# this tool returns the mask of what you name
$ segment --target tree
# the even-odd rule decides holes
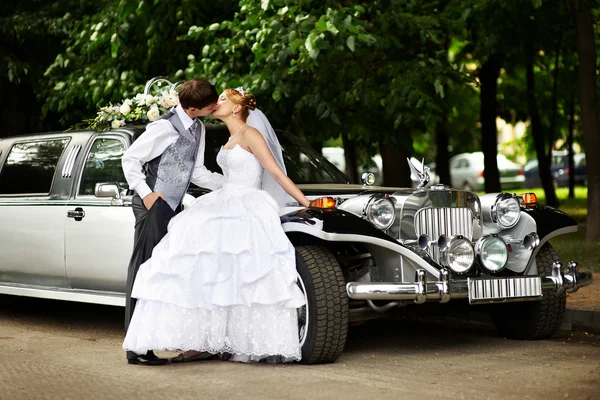
[[[3,2],[0,6],[0,55],[2,59],[0,66],[0,91],[3,95],[0,99],[0,122],[3,127],[0,136],[22,134],[38,130],[50,130],[59,128],[54,115],[44,121],[39,117],[43,101],[37,97],[45,80],[44,73],[47,67],[64,48],[62,43],[76,23],[86,13],[93,13],[103,6],[103,1],[87,1],[59,0],[50,2],[38,0],[27,0],[15,2]]]
[[[384,160],[384,174],[387,184],[410,184],[405,157],[412,152],[412,137],[415,132],[426,132],[441,117],[437,99],[443,95],[443,81],[462,75],[447,62],[446,52],[439,39],[442,32],[438,19],[443,1],[408,2],[395,0],[380,1],[305,1],[301,3],[285,0],[261,1],[242,0],[233,20],[205,26],[190,27],[188,38],[206,43],[200,55],[190,62],[188,74],[214,77],[220,87],[242,84],[258,95],[263,107],[268,109],[270,117],[278,126],[288,128],[308,138],[323,140],[344,135],[346,142],[379,144]]]
[[[586,235],[585,239],[589,242],[600,242],[600,160],[594,153],[600,146],[600,117],[598,105],[598,96],[596,64],[597,58],[594,30],[594,21],[598,20],[598,10],[593,10],[591,0],[579,0],[578,2],[568,1],[567,3],[572,11],[576,26],[579,58],[579,70],[578,74],[579,90],[579,101],[585,141],[588,179],[588,209]]]
[[[119,102],[124,98],[140,92],[148,79],[157,76],[167,76],[173,80],[184,79],[187,60],[199,44],[180,39],[193,23],[211,23],[231,16],[235,2],[216,2],[204,0],[184,0],[167,2],[148,0],[121,0],[108,2],[97,13],[90,13],[76,23],[70,32],[64,51],[58,54],[46,72],[46,83],[42,94],[45,98],[44,113],[54,112],[61,115],[61,121],[64,126],[72,125],[94,116],[98,107],[113,102]]]

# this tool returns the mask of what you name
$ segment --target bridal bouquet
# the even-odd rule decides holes
[[[124,100],[121,104],[105,106],[100,108],[95,118],[90,121],[88,128],[98,131],[107,130],[111,128],[116,128],[129,124],[144,124],[156,120],[161,115],[165,113],[172,107],[179,104],[178,95],[177,91],[173,89],[166,89],[155,94],[146,94],[140,93],[132,98]]]

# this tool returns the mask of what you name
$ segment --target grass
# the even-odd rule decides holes
[[[585,223],[587,215],[587,187],[576,186],[575,189],[575,199],[568,199],[568,188],[558,188],[556,191],[560,204],[558,208],[571,216],[578,222],[579,226],[578,232],[559,236],[551,240],[551,243],[557,252],[564,265],[571,260],[577,261],[582,269],[591,270],[595,272],[600,272],[600,243],[586,243],[584,239],[585,233]],[[525,189],[521,192],[531,192],[535,193],[540,203],[545,204],[545,198],[544,190],[539,188],[533,189]]]
[[[600,243],[588,243],[584,241],[585,231],[585,227],[580,227],[578,232],[559,236],[551,240],[551,244],[557,252],[562,263],[566,266],[567,262],[572,260],[578,262],[581,270],[590,270],[594,272],[600,272]]]
[[[568,188],[557,188],[556,193],[559,200],[559,206],[558,208],[571,216],[579,223],[585,222],[587,215],[587,187],[579,186],[575,186],[575,198],[571,199],[568,198]],[[533,189],[523,189],[522,192],[531,192],[535,193],[540,203],[545,205],[545,194],[543,188],[535,188]]]

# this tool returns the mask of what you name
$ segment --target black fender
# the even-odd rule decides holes
[[[566,233],[577,231],[578,228],[577,223],[573,218],[564,212],[548,206],[542,205],[538,205],[532,208],[522,208],[521,211],[531,216],[535,220],[537,227],[537,233],[539,236],[542,243],[546,241],[551,237]]]
[[[312,208],[309,208],[282,215],[280,218],[282,224],[293,223],[308,225],[327,233],[338,234],[348,234],[366,236],[387,241],[398,245],[398,242],[373,225],[368,221],[352,213],[335,208],[331,209]]]
[[[351,242],[374,246],[384,252],[391,252],[400,256],[405,260],[413,264],[417,268],[423,268],[436,279],[440,278],[439,270],[417,254],[366,220],[345,210],[333,209],[307,208],[280,216],[282,226],[288,236],[299,235],[319,241],[345,243]]]

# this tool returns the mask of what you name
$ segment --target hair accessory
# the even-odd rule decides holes
[[[246,93],[242,86],[236,88],[233,90],[235,90],[239,93],[244,97],[246,96]]]

